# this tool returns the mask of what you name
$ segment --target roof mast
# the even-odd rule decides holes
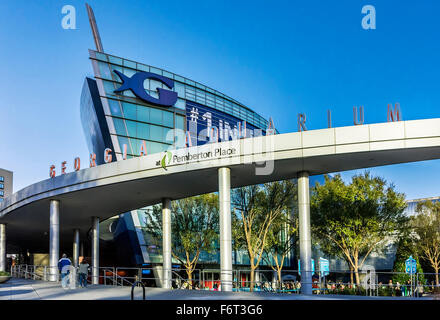
[[[93,11],[91,7],[86,3],[86,7],[88,14],[90,24],[96,47],[97,51],[100,52],[104,52],[101,40],[98,29]]]

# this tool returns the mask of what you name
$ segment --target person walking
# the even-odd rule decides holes
[[[80,287],[84,288],[87,287],[87,282],[89,266],[86,259],[83,259],[80,264],[79,267],[79,281]]]
[[[67,276],[69,273],[71,264],[71,260],[67,258],[67,254],[63,254],[61,259],[59,260],[58,264],[58,268],[61,274],[61,283],[63,288],[67,288],[68,277]]]

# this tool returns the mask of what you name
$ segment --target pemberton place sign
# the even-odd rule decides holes
[[[127,76],[117,70],[113,70],[117,76],[121,79],[122,83],[118,89],[113,91],[118,94],[129,89],[136,97],[146,102],[164,107],[171,107],[177,102],[177,92],[171,91],[174,87],[174,82],[173,80],[160,75],[148,72],[138,72],[130,77]],[[237,123],[231,134],[228,130],[223,130],[214,126],[208,127],[200,132],[196,140],[196,146],[198,141],[203,141],[207,138],[209,143],[242,139],[250,137],[262,135],[262,130],[247,130],[245,121]],[[172,150],[167,150],[164,155],[161,161],[157,161],[156,165],[160,166],[166,170],[167,165],[174,163],[181,163],[233,155],[238,151],[234,148],[225,149],[219,148],[213,151],[193,153],[189,152],[184,155],[172,154]],[[170,142],[176,138],[181,139],[184,135],[184,146],[187,148],[192,146],[191,132],[178,129],[170,129]],[[171,90],[160,88],[156,88],[158,96],[157,99],[148,94],[144,86],[144,82],[149,79],[159,81]],[[387,116],[387,121],[401,121],[401,115],[400,106],[397,102],[393,111],[391,103],[388,105]],[[359,109],[359,118],[357,108],[353,107],[353,119],[354,125],[362,125],[364,122],[364,110],[362,105]],[[298,113],[298,132],[306,131],[306,115],[303,113]],[[104,153],[104,163],[109,163],[113,161],[113,150],[109,148],[105,148]],[[275,128],[271,117],[266,130],[266,135],[271,135],[275,134]],[[147,146],[146,141],[142,140],[140,149],[139,156],[147,156]],[[79,171],[81,168],[81,161],[79,157],[75,157],[73,164],[74,171]],[[91,152],[89,162],[89,167],[96,167],[96,154]],[[56,166],[51,164],[49,172],[50,179],[56,176]],[[122,150],[122,160],[127,160],[127,145],[123,143]],[[61,162],[61,174],[65,174],[67,169],[66,165],[67,161]],[[331,112],[329,109],[327,113],[328,121],[328,127],[331,128]],[[169,149],[176,149],[176,142]]]
[[[216,148],[212,150],[202,152],[186,148],[192,147],[190,131],[186,131],[185,136],[185,148],[178,149],[171,144],[170,150],[165,151],[161,159],[154,164],[158,167],[162,167],[166,171],[168,165],[175,164],[181,164],[207,160],[213,160],[236,155],[238,152],[238,147],[220,148]],[[388,104],[387,113],[387,122],[393,122],[402,120],[400,105],[396,103],[394,109],[391,104]],[[359,117],[357,113],[357,107],[353,107],[353,121],[354,125],[360,125],[364,124],[364,109],[361,105],[359,108]],[[238,134],[230,137],[232,141],[251,137],[246,135],[247,130],[239,130],[247,126],[244,120],[243,126],[239,126]],[[306,116],[302,113],[298,113],[298,132],[307,131],[306,126]],[[105,148],[104,153],[104,164],[112,162],[113,158],[112,154],[113,150],[109,148]],[[275,131],[272,119],[270,119],[266,132],[266,136],[275,134]],[[81,159],[77,156],[73,162],[73,170],[78,172],[81,168]],[[147,148],[146,141],[142,140],[139,156],[147,156]],[[96,167],[96,154],[91,152],[89,162],[89,167]],[[50,179],[56,176],[56,166],[51,164],[49,172]],[[125,143],[122,148],[122,160],[127,160],[127,146]],[[67,161],[61,162],[61,174],[66,174],[67,166]],[[210,143],[219,142],[218,135],[214,134],[210,136]],[[331,113],[329,109],[327,113],[328,117],[328,128],[331,128]],[[179,129],[170,129],[177,138]]]

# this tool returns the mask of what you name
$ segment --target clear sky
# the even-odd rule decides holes
[[[308,130],[327,127],[326,109],[332,109],[333,126],[347,126],[353,123],[352,107],[364,105],[366,123],[386,122],[387,103],[400,103],[404,120],[440,117],[440,84],[439,1],[429,0],[409,1],[405,0],[271,1],[223,1],[88,0],[95,13],[105,52],[160,67],[200,82],[227,94],[266,117],[272,116],[278,130],[283,133],[297,130],[297,113],[306,112]],[[88,152],[80,122],[79,101],[84,77],[93,75],[87,49],[95,49],[83,0],[2,0],[0,4],[0,57],[1,65],[0,92],[0,167],[14,171],[14,191],[48,177],[50,164],[55,164],[58,168],[64,159],[71,172],[74,157],[79,156],[87,164]],[[373,173],[386,178],[410,198],[440,196],[440,160],[430,161],[370,169]],[[376,7],[376,30],[364,30],[361,25],[363,6],[368,4]],[[64,5],[73,5],[76,9],[76,30],[66,30],[61,27],[63,15],[61,10]],[[345,179],[350,179],[354,171],[342,173]]]

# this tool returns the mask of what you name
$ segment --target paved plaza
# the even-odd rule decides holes
[[[19,279],[14,278],[6,283],[0,285],[0,300],[131,300],[131,287],[110,286],[98,285],[90,285],[86,288],[68,289],[63,289],[59,283]],[[377,297],[355,296],[331,295],[313,295],[309,296],[294,294],[281,294],[261,292],[225,292],[189,290],[173,290],[158,288],[146,288],[146,299],[149,300],[386,300],[432,300],[432,297],[415,298],[401,297]],[[135,300],[142,300],[142,288],[139,287],[135,289]]]

